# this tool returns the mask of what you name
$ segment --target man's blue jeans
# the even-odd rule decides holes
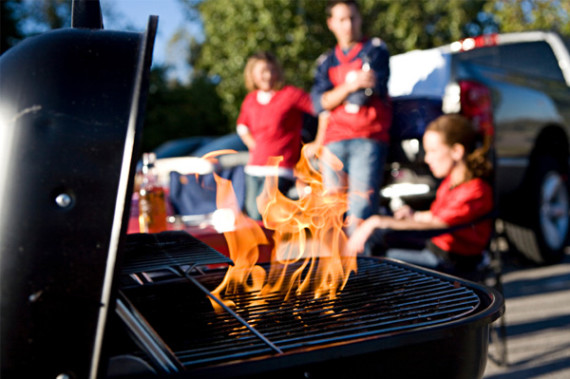
[[[382,184],[388,147],[386,143],[368,139],[350,139],[331,143],[326,146],[330,152],[336,156],[343,164],[343,173],[336,172],[325,163],[322,168],[325,187],[330,188],[348,190],[348,215],[363,220],[379,212],[379,191]],[[352,230],[349,226],[349,235]]]

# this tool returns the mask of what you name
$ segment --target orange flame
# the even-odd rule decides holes
[[[258,291],[262,288],[266,274],[263,268],[255,265],[259,256],[258,246],[264,244],[268,244],[267,238],[259,225],[253,220],[244,215],[240,210],[231,181],[220,177],[216,175],[217,192],[216,197],[218,209],[229,209],[234,213],[236,227],[235,230],[223,232],[225,237],[230,255],[234,265],[229,267],[226,275],[223,281],[212,293],[220,299],[222,291],[228,294],[244,291],[249,292]],[[220,311],[221,307],[216,303],[211,301],[216,311]],[[229,306],[236,306],[230,300],[224,303]]]
[[[224,233],[227,241],[231,259],[235,265],[229,269],[223,282],[212,292],[220,299],[223,291],[227,295],[238,291],[259,292],[255,302],[263,302],[265,298],[280,293],[284,294],[284,301],[312,290],[316,299],[325,296],[334,299],[345,286],[351,272],[357,271],[356,256],[347,254],[344,250],[347,238],[343,230],[344,223],[343,218],[348,206],[347,196],[344,191],[337,192],[327,191],[324,186],[321,175],[311,164],[305,153],[307,145],[303,149],[300,160],[296,166],[298,201],[289,198],[278,191],[278,177],[268,177],[265,182],[264,190],[257,200],[258,207],[261,211],[264,227],[273,231],[274,246],[271,265],[268,276],[262,267],[255,265],[259,254],[257,246],[268,243],[265,235],[257,223],[244,215],[239,211],[231,183],[216,176],[218,188],[217,199],[218,208],[233,208],[236,218],[236,231]],[[337,169],[343,167],[335,156],[323,154],[320,158]],[[268,165],[278,167],[281,157],[270,158]],[[226,305],[237,306],[231,302],[226,301]],[[289,267],[295,267],[291,276]]]

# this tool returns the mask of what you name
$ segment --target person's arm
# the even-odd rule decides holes
[[[321,106],[327,110],[332,110],[340,105],[342,105],[348,96],[352,93],[360,89],[373,88],[376,86],[376,73],[372,70],[368,71],[356,70],[355,73],[354,80],[347,82],[341,84],[322,94],[321,99]]]
[[[412,220],[417,222],[426,223],[431,223],[434,218],[430,210],[424,211],[414,211],[411,207],[407,205],[403,205],[403,206],[397,209],[394,213],[393,217],[397,220]]]
[[[301,89],[295,88],[294,94],[296,94],[295,100],[293,106],[302,112],[312,116],[316,116],[317,114],[316,110],[311,97],[308,93]]]
[[[335,87],[329,77],[329,73],[331,54],[320,56],[315,76],[315,80],[311,92],[311,98],[315,108],[315,112],[319,114],[323,111],[328,110],[332,110],[344,102],[349,94],[362,88],[374,88],[376,83],[376,75],[374,70],[367,71],[355,70],[354,80],[343,83]]]
[[[394,211],[394,215],[393,213],[394,218],[399,219],[408,219],[414,216],[415,211],[408,205],[403,205]]]
[[[347,249],[350,253],[355,254],[363,252],[366,242],[373,232],[377,229],[406,230],[421,230],[442,229],[450,226],[436,217],[432,216],[430,211],[424,212],[415,212],[423,216],[416,220],[417,216],[406,219],[396,219],[392,217],[376,215],[370,217],[363,222],[359,226],[350,237],[347,244]],[[423,219],[425,216],[425,222]]]
[[[256,143],[254,138],[249,129],[246,125],[240,124],[238,124],[236,128],[237,132],[238,135],[250,151],[255,148]]]
[[[423,212],[415,212],[413,218],[403,219],[396,219],[393,217],[376,215],[372,216],[363,223],[369,222],[373,228],[377,228],[397,230],[425,230],[445,228],[450,227],[447,223],[434,216],[428,210]]]
[[[325,111],[318,115],[318,126],[316,135],[314,143],[318,146],[322,146],[324,141],[324,138],[328,124],[330,113]]]
[[[250,92],[246,97],[242,103],[240,108],[240,112],[238,116],[237,121],[236,131],[238,135],[250,152],[255,148],[256,142],[254,137],[250,130],[251,123],[252,103],[252,97],[255,92]]]
[[[328,119],[330,115],[328,111],[320,113],[318,117],[318,121],[317,132],[314,141],[311,143],[307,144],[306,155],[307,153],[308,158],[313,158],[320,155],[323,144],[327,126],[328,124]]]

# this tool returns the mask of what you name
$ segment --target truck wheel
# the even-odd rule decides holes
[[[532,226],[539,249],[539,256],[543,259],[541,263],[550,264],[560,262],[564,255],[568,240],[569,228],[569,199],[567,170],[563,170],[558,162],[552,157],[545,156],[540,158],[538,166],[532,183],[535,187],[531,194],[533,198],[533,222]]]
[[[570,205],[568,187],[568,170],[563,170],[557,160],[550,156],[541,156],[535,161],[532,169],[529,173],[524,190],[516,198],[511,206],[519,207],[515,217],[504,220],[504,232],[512,248],[534,263],[538,265],[559,263],[563,258],[569,237],[569,211]]]

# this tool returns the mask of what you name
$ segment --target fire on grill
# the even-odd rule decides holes
[[[343,215],[346,209],[346,197],[338,193],[326,193],[319,172],[302,158],[296,168],[305,189],[299,200],[286,199],[277,189],[277,178],[269,178],[259,202],[266,228],[273,229],[274,247],[271,262],[259,265],[257,246],[268,242],[259,225],[242,214],[238,208],[231,182],[218,177],[218,207],[234,211],[236,229],[225,232],[231,259],[220,254],[183,232],[129,235],[118,312],[134,343],[131,348],[114,352],[115,357],[141,359],[159,373],[186,375],[190,377],[346,377],[398,377],[430,373],[453,378],[479,378],[483,373],[487,347],[488,325],[499,315],[502,305],[501,299],[494,291],[469,283],[390,260],[371,258],[358,258],[344,253]]]
[[[269,179],[259,203],[264,211],[264,225],[274,231],[275,246],[271,262],[259,265],[257,246],[268,242],[259,225],[240,213],[230,182],[218,177],[218,207],[235,211],[236,229],[225,232],[230,252],[229,259],[184,232],[177,231],[154,234],[136,234],[128,236],[117,311],[120,321],[113,328],[126,329],[118,349],[112,352],[110,375],[124,366],[127,359],[138,368],[128,374],[151,369],[158,373],[191,377],[313,377],[401,377],[436,374],[440,377],[461,378],[479,378],[483,373],[487,350],[488,326],[501,313],[502,301],[495,291],[473,284],[391,260],[372,258],[357,258],[343,253],[344,236],[342,217],[347,203],[341,194],[329,194],[324,190],[320,175],[302,158],[296,169],[308,189],[299,200],[287,199],[277,191],[276,179]]]
[[[122,270],[122,286],[117,313],[127,327],[131,339],[124,337],[113,355],[124,359],[141,360],[158,372],[195,378],[206,377],[312,377],[405,377],[421,375],[425,377],[477,378],[482,376],[485,365],[489,324],[501,313],[502,299],[494,291],[475,284],[387,259],[358,258],[358,275],[351,275],[343,289],[336,298],[324,297],[316,298],[309,292],[284,301],[279,294],[266,296],[259,302],[259,290],[237,291],[224,295],[233,305],[218,313],[212,305],[215,296],[212,292],[224,279],[226,268],[207,269],[213,265],[228,263],[228,259],[184,232],[167,232],[155,235],[131,235],[127,250],[127,261]],[[285,277],[294,274],[299,267],[300,263],[285,268]],[[151,255],[154,262],[142,265]],[[114,340],[108,344],[116,346],[118,341]]]

